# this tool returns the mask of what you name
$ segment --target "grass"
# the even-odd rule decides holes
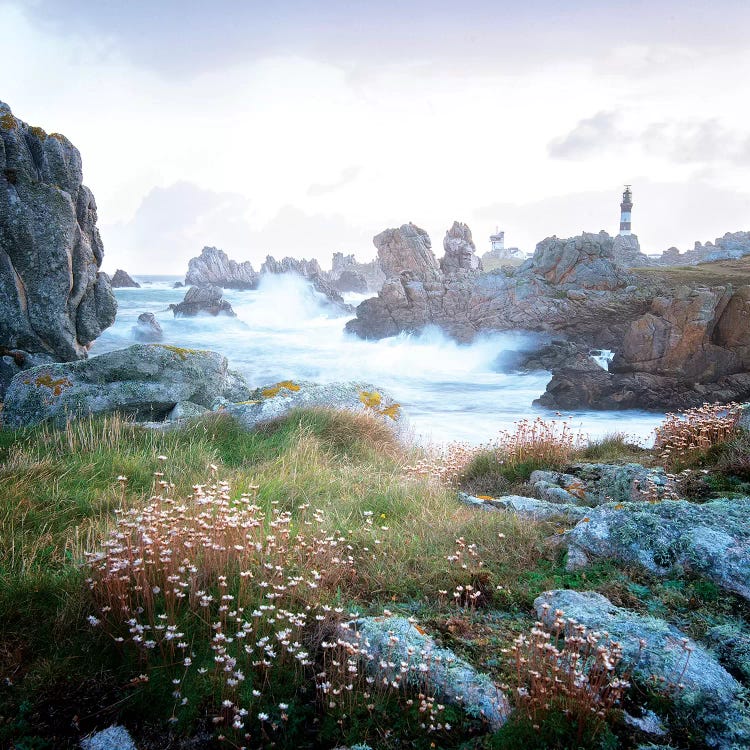
[[[730,284],[735,287],[750,284],[750,255],[736,260],[718,261],[691,266],[664,267],[652,268],[638,268],[632,269],[632,273],[636,274],[645,282],[653,282],[675,286],[686,285],[694,288],[698,286],[717,286]]]
[[[430,460],[397,442],[390,429],[374,417],[306,409],[248,434],[226,415],[210,415],[172,432],[153,432],[116,417],[80,421],[63,430],[0,431],[0,746],[72,748],[81,734],[119,720],[163,748],[182,733],[228,731],[237,746],[244,740],[231,723],[246,723],[251,746],[312,747],[367,741],[378,747],[456,747],[470,740],[487,747],[506,747],[530,728],[515,721],[495,737],[478,738],[478,723],[459,712],[448,720],[433,706],[435,724],[451,723],[455,730],[424,731],[418,704],[402,692],[379,692],[365,702],[350,701],[330,710],[314,678],[333,657],[321,657],[320,642],[349,611],[380,615],[385,609],[417,617],[464,656],[501,681],[509,677],[502,650],[533,625],[532,601],[543,590],[562,587],[599,590],[618,604],[646,612],[651,608],[699,635],[722,618],[743,619],[749,614],[736,597],[718,596],[699,581],[659,581],[605,562],[567,574],[564,553],[549,542],[559,527],[502,513],[481,514],[456,502],[454,489],[427,471],[413,471]],[[217,676],[175,673],[178,660],[166,642],[150,653],[132,642],[132,632],[109,613],[121,592],[105,568],[87,567],[85,552],[100,550],[109,533],[118,529],[134,550],[146,542],[127,525],[129,517],[155,524],[147,537],[163,539],[162,552],[199,521],[191,508],[211,509],[212,533],[230,534],[235,518],[258,519],[265,536],[274,522],[289,541],[281,547],[259,536],[260,549],[244,547],[231,558],[196,558],[204,588],[216,598],[208,622],[222,622],[221,631],[235,638],[236,628],[218,607],[222,591],[241,598],[259,590],[240,583],[239,567],[253,571],[253,582],[265,580],[264,560],[307,582],[313,568],[322,574],[319,587],[292,594],[281,590],[285,612],[319,612],[320,622],[307,615],[297,634],[315,663],[303,666],[280,657],[273,667],[244,666],[244,688],[229,686]],[[504,436],[503,451],[466,452],[452,467],[464,471],[464,481],[495,482],[499,491],[525,481],[534,468],[558,467],[571,460],[646,460],[648,455],[618,435],[584,447],[566,434],[555,444],[541,426],[528,423],[519,434]],[[140,624],[155,627],[164,613],[191,646],[195,667],[217,655],[214,633],[193,609],[167,601],[167,574],[180,576],[179,561],[159,552],[159,593],[149,597],[132,587]],[[544,722],[551,746],[560,746],[570,729],[553,710]],[[728,466],[742,465],[747,447],[740,435],[716,456]],[[578,726],[584,748],[611,742],[610,733],[597,730],[587,741],[589,729]],[[241,706],[270,716],[268,724],[237,717]],[[84,581],[90,577],[97,581],[93,598]],[[92,629],[87,620],[93,615],[101,623]]]

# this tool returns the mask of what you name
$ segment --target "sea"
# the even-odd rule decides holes
[[[138,343],[135,333],[139,313],[153,312],[163,329],[163,343],[182,347],[214,350],[226,356],[232,368],[242,373],[252,388],[284,380],[326,382],[355,380],[377,386],[401,404],[414,440],[424,444],[440,444],[457,441],[478,445],[492,440],[502,430],[512,430],[521,419],[567,420],[571,430],[585,438],[594,439],[620,432],[647,446],[653,441],[653,430],[662,420],[664,415],[640,411],[581,411],[561,413],[534,406],[532,402],[544,392],[550,372],[519,372],[517,365],[520,353],[538,348],[544,341],[537,335],[522,331],[483,334],[470,344],[458,344],[436,328],[368,342],[345,332],[344,325],[352,315],[342,313],[300,278],[292,275],[265,275],[256,291],[224,290],[237,318],[224,316],[174,317],[168,305],[182,301],[186,288],[173,288],[180,276],[135,276],[141,289],[117,288],[118,311],[115,323],[94,342],[90,357]],[[356,305],[368,295],[346,295],[346,302]],[[599,365],[606,367],[607,353],[598,356]]]

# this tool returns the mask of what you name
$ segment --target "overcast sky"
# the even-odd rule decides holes
[[[455,219],[469,223],[480,253],[490,248],[487,237],[498,226],[506,231],[506,244],[529,250],[543,237],[618,228],[622,183],[634,184],[633,227],[646,251],[656,252],[750,227],[750,3],[746,0],[630,0],[626,3],[603,0],[366,1],[142,0],[0,0],[3,60],[0,70],[0,97],[26,122],[66,134],[83,153],[84,177],[96,197],[108,271],[120,266],[134,273],[182,273],[204,244],[222,247],[232,258],[258,263],[268,254],[318,258],[328,268],[332,251],[355,252],[363,261],[373,257],[372,235],[410,220],[428,230],[439,255],[445,231]]]

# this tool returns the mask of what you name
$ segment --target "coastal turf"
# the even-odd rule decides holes
[[[172,483],[175,497],[190,497],[192,486],[225,480],[235,497],[256,487],[258,505],[291,510],[306,502],[324,511],[328,532],[344,534],[358,553],[370,544],[373,554],[358,554],[356,574],[328,593],[330,603],[374,615],[386,609],[416,618],[445,644],[500,681],[510,679],[504,651],[513,638],[534,624],[532,602],[543,591],[554,588],[595,589],[617,604],[664,617],[698,637],[714,624],[748,618],[745,605],[699,580],[659,580],[605,561],[578,573],[565,572],[563,551],[553,543],[561,528],[553,523],[537,523],[500,513],[481,513],[457,503],[455,490],[409,472],[415,452],[400,445],[386,426],[372,418],[318,410],[296,412],[253,433],[245,432],[226,416],[214,415],[170,432],[151,431],[116,417],[77,422],[60,431],[42,428],[0,434],[0,747],[35,748],[75,747],[80,734],[120,721],[133,728],[145,744],[153,737],[153,747],[177,746],[179,734],[209,731],[207,706],[192,716],[192,724],[165,729],[170,703],[158,679],[132,686],[140,664],[88,625],[87,618],[95,611],[86,586],[85,551],[96,550],[116,521],[115,509],[143,507],[161,480]],[[308,747],[369,740],[379,747],[429,747],[435,739],[400,721],[400,710],[385,702],[375,722],[370,714],[335,722],[316,704],[275,746]],[[457,731],[438,746],[509,747],[503,736],[527,731],[514,725],[496,738],[478,736],[457,718]],[[638,450],[615,438],[587,448],[581,458],[633,460]],[[482,593],[474,607],[452,594],[468,582]],[[378,545],[361,531],[365,512],[375,520]],[[450,563],[460,541],[476,550],[459,564]],[[525,467],[501,479],[516,486],[529,476]],[[623,735],[608,739],[612,747],[628,747]],[[602,747],[601,738],[585,746]],[[484,470],[503,469],[485,462]]]

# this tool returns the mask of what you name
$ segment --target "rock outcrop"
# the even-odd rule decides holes
[[[221,314],[235,318],[235,314],[229,302],[223,299],[223,290],[216,286],[197,286],[188,289],[183,301],[175,305],[173,304],[169,306],[175,317],[182,316],[190,317],[205,313],[215,316]]]
[[[127,272],[121,269],[117,269],[111,280],[111,284],[112,288],[140,288],[140,284],[134,281]]]
[[[439,265],[432,251],[430,238],[426,231],[411,223],[392,229],[387,229],[374,237],[373,241],[378,252],[378,262],[387,279],[398,278],[403,271],[409,272],[418,278],[425,280],[432,278],[439,279],[441,274]]]
[[[252,264],[248,261],[240,263],[229,259],[225,252],[214,247],[203,247],[200,256],[190,259],[184,285],[191,286],[207,286],[211,285],[223,288],[238,289],[256,289],[259,279],[259,275],[253,268]]]
[[[223,400],[240,401],[248,398],[250,391],[241,376],[229,370],[226,358],[216,352],[192,350],[160,345],[135,345],[125,349],[119,350],[81,361],[38,366],[16,375],[8,388],[2,417],[4,426],[14,428],[26,427],[45,422],[61,426],[71,419],[92,414],[121,413],[142,421],[162,421],[179,402],[189,402],[208,408]]]
[[[330,303],[337,307],[343,312],[350,312],[353,308],[345,303],[342,296],[323,272],[317,260],[296,259],[287,257],[278,262],[273,256],[267,256],[266,260],[261,267],[261,274],[285,274],[289,273],[297,275],[309,281],[315,290],[326,297]]]
[[[727,232],[723,237],[717,238],[713,243],[709,241],[704,244],[696,241],[693,249],[682,253],[675,247],[670,248],[654,261],[657,265],[696,265],[713,261],[738,259],[750,254],[750,231],[740,231],[732,233]]]
[[[652,298],[644,314],[636,317],[626,326],[608,371],[600,369],[586,357],[578,357],[557,370],[538,403],[553,408],[608,408],[680,409],[697,406],[707,401],[722,402],[747,399],[750,394],[750,286],[735,289],[728,285],[719,287],[678,288]]]
[[[646,267],[653,265],[653,259],[641,252],[640,245],[637,235],[633,234],[629,235],[618,235],[613,238],[613,258],[616,263],[624,268]]]
[[[376,260],[365,263],[358,263],[353,254],[345,255],[340,252],[335,252],[332,259],[332,268],[328,277],[335,289],[342,293],[349,292],[367,293],[365,292],[377,293],[385,280],[385,275]]]
[[[622,651],[622,664],[635,681],[643,685],[679,683],[684,687],[672,689],[668,694],[682,718],[705,734],[705,746],[719,750],[733,750],[750,744],[750,715],[743,699],[744,692],[741,684],[730,675],[705,648],[689,638],[680,630],[661,619],[635,613],[616,606],[599,593],[565,590],[547,591],[534,601],[538,618],[550,629],[555,629],[556,611],[562,611],[565,618],[571,618],[591,631],[606,632],[610,639],[619,643]]]
[[[442,274],[430,249],[431,245],[427,233],[411,224],[383,232],[374,238],[380,264],[389,275],[377,297],[366,300],[357,307],[357,318],[347,323],[348,330],[364,338],[379,338],[395,335],[402,331],[417,331],[430,324],[436,325],[460,340],[471,340],[479,331],[518,329],[569,334],[605,348],[621,339],[627,323],[646,310],[648,302],[636,293],[624,294],[631,279],[612,259],[613,240],[605,233],[562,240],[553,237],[539,244],[534,256],[510,276],[500,272]],[[575,266],[587,262],[586,269]]]
[[[371,384],[350,382],[321,384],[309,382],[287,380],[256,389],[243,403],[225,403],[220,407],[246,429],[251,430],[259,424],[281,418],[294,408],[329,408],[368,413],[381,417],[399,433],[403,424],[400,407],[390,396]]]
[[[65,136],[30,126],[15,117],[7,105],[0,102],[0,346],[28,354],[32,360],[70,361],[86,357],[91,343],[114,321],[117,307],[108,276],[99,271],[103,256],[103,247],[97,227],[97,207],[91,191],[82,184],[82,167],[80,153]]]
[[[586,518],[562,538],[569,548],[568,569],[583,567],[592,559],[603,558],[613,559],[623,564],[641,566],[656,575],[692,573],[704,576],[722,588],[750,601],[750,497],[725,500],[716,500],[702,504],[680,501],[666,500],[659,503],[624,503],[603,505],[591,510]]]
[[[158,321],[153,313],[145,312],[139,315],[137,321],[137,325],[133,327],[133,333],[138,340],[145,342],[157,342],[161,340],[163,336],[163,331]]]
[[[438,646],[433,638],[403,617],[364,617],[341,626],[337,634],[340,639],[351,646],[358,659],[364,662],[368,673],[377,680],[377,684],[403,685],[403,689],[432,694],[441,702],[461,708],[470,715],[485,720],[492,731],[499,729],[507,720],[511,711],[510,703],[500,688],[488,675],[479,673],[467,662],[448,649]],[[419,666],[428,663],[430,668],[426,671]]]
[[[481,261],[476,255],[476,250],[469,227],[465,224],[455,221],[451,228],[447,231],[443,242],[444,254],[439,263],[441,271],[445,274],[454,274],[464,271],[482,271]]]

